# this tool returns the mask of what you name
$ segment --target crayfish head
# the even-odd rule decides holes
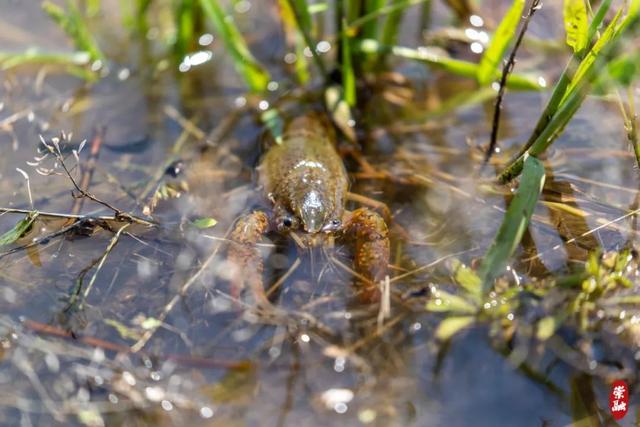
[[[323,196],[318,190],[311,190],[303,196],[302,202],[298,207],[296,214],[300,218],[304,230],[308,233],[317,233],[322,230],[327,220],[328,214],[325,201]]]

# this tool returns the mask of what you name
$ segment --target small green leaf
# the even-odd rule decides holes
[[[562,99],[561,104],[565,104],[569,97],[577,91],[581,90],[589,81],[595,77],[591,71],[595,65],[597,59],[600,59],[601,51],[605,51],[609,49],[621,31],[621,27],[619,21],[622,14],[622,9],[620,9],[613,18],[598,40],[580,63]],[[605,62],[600,60],[601,65],[604,66]]]
[[[0,64],[4,70],[25,64],[39,63],[64,65],[73,66],[85,66],[90,62],[91,58],[89,54],[83,51],[70,53],[64,52],[47,51],[37,48],[32,47],[18,53],[0,51]]]
[[[588,40],[588,24],[586,4],[584,0],[564,0],[563,10],[565,31],[566,31],[566,42],[568,46],[572,47],[574,52],[579,53],[587,46]]]
[[[516,194],[510,204],[492,245],[486,253],[479,270],[479,275],[482,280],[485,294],[489,291],[495,278],[502,274],[509,260],[519,245],[537,203],[545,181],[545,172],[543,164],[533,156],[527,156],[524,162],[523,176]]]
[[[560,326],[559,319],[553,316],[547,316],[540,320],[537,325],[537,331],[536,335],[539,340],[545,341],[554,335],[556,330]]]
[[[512,5],[503,18],[498,27],[491,41],[480,62],[477,76],[478,82],[482,85],[487,85],[494,79],[499,64],[508,46],[515,34],[525,5],[525,0],[514,0]]]
[[[474,314],[478,312],[478,308],[474,305],[463,298],[439,289],[434,297],[434,298],[429,301],[426,306],[426,310],[433,312],[451,312],[469,314]]]
[[[450,339],[456,334],[473,323],[475,321],[475,317],[471,316],[456,316],[452,317],[449,317],[440,322],[436,330],[435,335],[437,339],[442,341],[446,341]]]
[[[213,227],[217,224],[217,220],[213,218],[207,217],[203,217],[205,218],[199,218],[192,221],[191,224],[195,227],[201,229],[205,229]]]
[[[0,246],[3,246],[11,244],[15,242],[26,234],[30,229],[33,223],[38,216],[38,212],[34,211],[29,213],[26,217],[21,220],[11,229],[6,232],[0,236]]]
[[[482,280],[473,270],[454,259],[453,266],[456,283],[463,287],[474,299],[478,304],[481,300],[482,292]]]
[[[158,328],[163,324],[160,320],[153,317],[146,317],[140,324],[140,325],[143,329],[148,330],[153,330]]]
[[[141,338],[141,334],[137,331],[128,327],[122,323],[114,319],[104,319],[104,323],[114,328],[123,339],[137,340]]]

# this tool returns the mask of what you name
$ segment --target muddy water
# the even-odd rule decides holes
[[[354,297],[348,250],[340,246],[310,253],[288,239],[270,234],[260,246],[265,259],[265,282],[278,285],[271,298],[277,310],[265,312],[232,300],[223,239],[236,217],[254,207],[267,207],[256,190],[253,177],[263,131],[219,41],[202,47],[212,59],[181,74],[162,53],[160,36],[152,30],[146,41],[126,36],[115,4],[92,26],[110,59],[108,75],[90,86],[51,67],[22,68],[1,74],[0,101],[0,207],[30,209],[29,190],[35,210],[69,214],[75,205],[71,182],[62,174],[43,176],[35,170],[54,166],[51,157],[29,166],[38,155],[39,134],[49,139],[64,131],[72,134],[71,144],[93,139],[98,129],[106,129],[89,191],[118,208],[141,216],[153,193],[165,182],[183,185],[181,197],[158,201],[153,217],[161,227],[131,226],[104,258],[116,230],[91,229],[63,237],[54,236],[31,249],[0,258],[0,328],[3,346],[0,352],[0,421],[4,425],[228,425],[293,426],[360,425],[565,425],[571,422],[570,390],[592,380],[568,364],[537,362],[548,383],[517,369],[517,362],[495,350],[483,325],[462,333],[444,348],[432,336],[440,317],[422,310],[429,287],[451,282],[448,264],[455,257],[470,265],[485,251],[499,226],[507,198],[483,185],[495,166],[477,171],[490,127],[492,101],[469,103],[433,117],[434,108],[471,87],[467,82],[430,72],[421,65],[400,62],[396,67],[410,78],[408,98],[398,104],[398,87],[373,91],[361,122],[364,158],[385,175],[366,175],[350,157],[346,160],[355,192],[386,203],[393,214],[393,279],[392,311],[381,321],[376,307],[360,304]],[[546,158],[548,176],[544,197],[511,271],[521,279],[565,272],[595,248],[620,249],[636,236],[632,217],[589,231],[624,215],[634,204],[639,183],[616,106],[597,99],[589,100]],[[35,45],[52,50],[70,50],[64,36],[40,11],[36,2],[0,2],[0,50],[18,50]],[[278,102],[291,84],[281,60],[285,52],[271,5],[254,2],[239,20],[242,26],[256,29],[250,38],[281,84],[268,101]],[[534,93],[510,93],[504,107],[501,162],[527,137],[547,96]],[[62,228],[64,220],[40,217],[22,243]],[[532,28],[533,35],[548,37],[558,11],[548,10]],[[164,321],[136,355],[129,350],[165,314]],[[80,213],[93,216],[112,213],[87,199]],[[195,229],[189,222],[202,217],[216,218],[217,226],[204,230]],[[0,216],[0,231],[10,229],[22,216],[8,213]],[[598,403],[606,407],[606,385],[593,377]],[[164,172],[179,159],[185,171],[174,179]],[[414,21],[402,38],[407,45],[416,45]],[[558,64],[541,63],[542,74],[551,80]],[[559,200],[584,214],[573,216],[553,203]],[[433,16],[447,20],[447,10],[438,3]],[[71,294],[87,295],[83,304],[69,304]],[[30,189],[17,167],[28,173]],[[80,155],[84,163],[89,153],[88,146]]]

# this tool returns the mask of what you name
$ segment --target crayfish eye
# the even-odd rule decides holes
[[[298,222],[296,218],[290,215],[284,215],[280,217],[279,217],[276,223],[277,225],[278,230],[282,232],[289,230],[296,229],[298,226]]]
[[[333,219],[331,222],[332,226],[337,227],[339,227],[341,225],[341,221],[338,219]]]

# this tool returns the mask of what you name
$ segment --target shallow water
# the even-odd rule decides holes
[[[460,334],[446,347],[433,338],[434,330],[442,316],[424,311],[425,296],[432,286],[447,287],[452,282],[449,264],[454,257],[471,266],[485,252],[502,220],[506,198],[486,185],[492,170],[478,171],[490,127],[493,100],[465,105],[433,118],[433,107],[469,88],[469,84],[415,64],[399,62],[395,67],[410,78],[410,101],[394,106],[388,92],[377,91],[363,111],[364,158],[393,179],[366,178],[351,159],[347,161],[355,192],[385,202],[393,215],[392,278],[433,263],[394,282],[391,315],[380,323],[377,308],[355,299],[352,275],[329,257],[350,263],[348,251],[343,247],[307,253],[288,239],[271,235],[263,243],[266,283],[280,283],[271,300],[279,310],[266,312],[234,301],[229,288],[224,236],[238,216],[264,203],[255,187],[253,171],[259,156],[262,130],[230,61],[217,41],[202,50],[213,52],[211,60],[184,73],[174,71],[159,50],[159,40],[129,39],[114,5],[96,22],[95,31],[110,59],[108,76],[90,86],[53,68],[22,68],[0,74],[3,84],[0,88],[0,207],[30,209],[27,184],[16,168],[27,171],[34,208],[44,212],[69,213],[74,205],[71,182],[64,175],[42,176],[26,163],[37,156],[38,134],[50,139],[63,131],[73,134],[71,142],[90,141],[80,156],[85,160],[97,128],[106,130],[89,191],[119,208],[142,216],[142,208],[163,180],[186,182],[188,189],[178,199],[160,200],[153,216],[160,228],[130,227],[96,269],[116,230],[52,238],[32,249],[0,258],[0,422],[5,425],[216,425],[314,426],[337,425],[423,426],[566,425],[573,421],[575,394],[595,392],[595,402],[606,412],[608,387],[605,379],[540,348],[523,347],[530,371],[520,368],[521,356],[506,356],[482,324]],[[510,271],[519,281],[564,273],[598,247],[619,250],[637,237],[633,216],[619,220],[635,204],[639,182],[616,104],[590,98],[548,155],[546,192]],[[285,53],[270,2],[254,2],[238,21],[251,32],[252,47],[282,83],[270,98],[290,114],[299,108],[317,108],[313,101],[280,101],[291,89],[282,59]],[[0,50],[18,50],[34,45],[54,49],[69,49],[67,41],[33,2],[0,2]],[[530,132],[548,94],[509,92],[504,106],[499,161],[505,161]],[[608,366],[635,366],[634,347],[619,349],[603,339],[592,358]],[[530,31],[538,37],[549,37],[557,11],[545,9]],[[40,218],[22,243],[60,228],[62,221]],[[136,355],[129,350],[166,310],[163,324]],[[203,231],[189,225],[190,219],[213,216],[219,223]],[[163,172],[177,159],[183,160],[185,172],[175,181]],[[550,82],[555,76],[560,59],[536,65]],[[82,214],[107,215],[109,210],[85,199]],[[68,303],[81,278],[86,300],[82,305]],[[406,45],[416,45],[416,24],[412,19],[402,39]],[[10,229],[21,217],[14,214],[0,215],[0,230]],[[558,208],[558,197],[566,205],[585,211],[581,216]],[[448,19],[446,7],[436,3],[434,18]],[[238,117],[221,136],[219,126],[232,116]],[[577,336],[563,330],[565,341],[579,346]],[[636,405],[621,425],[632,425]],[[43,159],[40,166],[52,167],[52,159]]]

